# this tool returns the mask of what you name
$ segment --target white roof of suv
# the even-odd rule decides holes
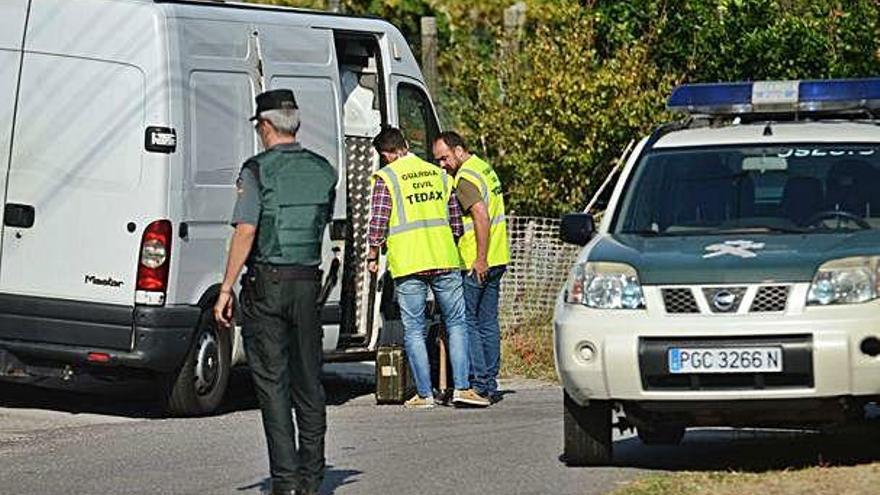
[[[764,135],[768,124],[763,122],[717,127],[700,127],[671,132],[663,136],[654,144],[654,148],[670,148],[718,145],[798,143],[847,142],[851,143],[880,142],[880,122],[836,121],[770,123],[771,135]]]

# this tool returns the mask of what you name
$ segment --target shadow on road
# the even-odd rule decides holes
[[[328,465],[325,472],[325,479],[321,486],[320,491],[320,495],[328,495],[333,494],[338,487],[354,483],[358,481],[355,477],[363,473],[360,471],[354,470],[338,469],[332,465]],[[238,492],[270,493],[271,487],[271,482],[270,478],[266,478],[258,483],[237,488]]]
[[[760,472],[784,469],[795,469],[818,466],[851,466],[880,460],[880,421],[870,421],[841,431],[828,433],[759,430],[705,429],[689,431],[680,446],[645,446],[637,437],[618,441],[614,445],[615,466],[660,470],[714,471],[727,470],[750,472]]]
[[[96,392],[94,386],[84,390],[49,388],[0,382],[0,408],[38,409],[79,414],[87,413],[123,417],[152,419],[165,417],[158,400],[159,392],[155,382],[133,381],[129,382],[109,384]],[[328,405],[341,405],[355,398],[374,393],[375,384],[372,364],[363,363],[327,364],[322,377]],[[248,369],[242,366],[233,370],[225,398],[216,414],[259,409]]]
[[[150,383],[132,382],[131,383],[110,385],[99,393],[89,390],[50,388],[12,383],[0,383],[0,407],[18,409],[37,409],[75,414],[95,414],[135,418],[158,418],[163,416],[157,400],[152,398],[156,396],[155,385]]]
[[[372,364],[360,363],[326,364],[322,376],[327,406],[340,405],[361,396],[373,394],[375,390],[375,381],[374,368]],[[241,367],[233,370],[226,397],[218,412],[219,414],[245,410],[255,410],[259,407],[254,392],[249,369]]]

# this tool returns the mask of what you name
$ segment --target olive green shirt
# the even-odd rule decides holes
[[[456,196],[464,212],[468,212],[473,206],[475,204],[483,199],[477,186],[467,180],[461,180],[459,183],[455,191]]]

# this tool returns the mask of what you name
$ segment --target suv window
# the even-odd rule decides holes
[[[880,145],[830,145],[825,143],[777,146],[705,147],[674,150],[654,150],[642,158],[627,189],[614,231],[664,235],[709,234],[741,229],[759,229],[782,232],[826,232],[880,227],[880,153]]]
[[[431,147],[434,139],[439,133],[439,128],[427,95],[418,87],[410,84],[400,83],[397,90],[397,100],[400,129],[406,138],[410,146],[410,151],[425,160],[433,162]]]

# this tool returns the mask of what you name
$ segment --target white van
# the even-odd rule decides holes
[[[339,172],[334,219],[326,234],[324,264],[324,348],[327,360],[370,358],[378,342],[401,338],[383,331],[381,284],[364,269],[370,176],[377,164],[369,142],[384,124],[404,127],[416,153],[426,155],[439,126],[418,65],[400,32],[383,20],[263,6],[217,2],[141,0],[0,0],[0,199],[4,205],[0,251],[0,379],[50,383],[57,379],[75,384],[79,377],[155,377],[165,384],[168,411],[177,414],[205,414],[216,408],[223,396],[231,366],[245,361],[238,333],[218,332],[210,312],[222,277],[231,230],[229,223],[236,196],[234,186],[242,161],[260,151],[257,137],[247,119],[254,112],[254,96],[266,89],[291,88],[302,111],[301,143],[329,160]],[[163,253],[166,261],[157,267],[139,262],[146,250]]]

